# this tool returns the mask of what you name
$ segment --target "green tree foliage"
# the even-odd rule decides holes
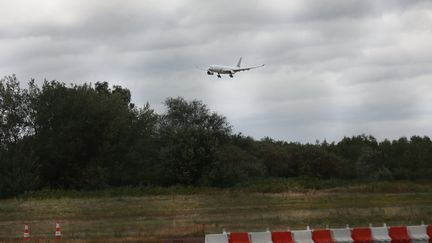
[[[432,143],[429,137],[412,136],[410,139],[403,137],[390,143],[389,141],[385,141],[379,145],[383,148],[383,152],[385,152],[384,160],[383,162],[396,179],[409,179],[428,178],[432,178]]]
[[[304,145],[297,155],[297,160],[299,160],[299,169],[300,175],[304,175],[312,177],[324,179],[337,178],[347,178],[353,175],[347,163],[343,159],[332,153],[328,153],[317,146],[311,145]]]
[[[161,153],[163,175],[165,176],[165,182],[169,184],[178,183],[192,185],[200,183],[203,175],[210,170],[215,160],[215,153],[217,148],[227,140],[231,128],[227,122],[226,118],[215,113],[210,112],[207,106],[196,100],[189,102],[180,97],[178,98],[168,98],[165,102],[167,109],[166,113],[161,116],[159,133],[162,144]]]
[[[39,176],[37,172],[38,168],[35,153],[32,147],[33,141],[31,137],[26,137],[13,144],[9,144],[7,147],[0,150],[0,197],[16,195],[16,194],[37,189],[40,185],[39,180]]]
[[[213,164],[208,175],[208,182],[210,185],[223,187],[232,186],[240,182],[248,180],[255,178],[264,177],[266,169],[264,165],[261,161],[251,154],[234,145],[225,145],[220,147],[216,153],[216,160]]]
[[[158,115],[150,107],[148,103],[143,107],[132,111],[135,116],[131,125],[128,130],[128,138],[125,142],[124,146],[129,146],[123,158],[116,163],[112,170],[111,185],[139,185],[160,184],[161,179],[158,174],[160,160],[159,159],[159,152],[160,144],[157,133],[158,119]]]
[[[357,161],[362,154],[365,150],[367,148],[374,150],[378,149],[378,144],[376,140],[373,136],[359,135],[360,136],[346,137],[345,137],[339,142],[335,148],[337,150],[333,152],[335,152],[344,158],[348,160],[353,162]]]
[[[360,155],[356,162],[355,166],[357,176],[361,178],[374,178],[378,176],[377,173],[382,170],[386,168],[383,162],[382,154],[381,151],[375,150],[372,149],[368,147],[364,147],[362,150]]]
[[[0,79],[0,196],[6,196],[11,195],[28,190],[32,190],[38,186],[38,176],[36,171],[37,166],[32,145],[33,124],[32,115],[31,102],[36,89],[33,82],[29,82],[29,89],[22,89],[15,75]]]
[[[258,157],[261,158],[267,169],[268,174],[272,177],[293,177],[299,175],[299,161],[296,155],[297,155],[301,147],[299,144],[292,143],[290,144],[275,141],[270,138],[264,138],[259,144],[257,150]]]
[[[132,129],[141,124],[137,116],[139,112],[131,109],[130,98],[130,92],[118,86],[113,90],[109,89],[107,83],[96,83],[95,88],[88,84],[71,86],[69,87],[59,82],[53,81],[43,83],[41,92],[34,105],[35,113],[35,122],[36,152],[39,158],[40,172],[43,183],[51,187],[70,188],[96,188],[106,186],[112,182],[121,184],[124,180],[120,177],[125,175],[119,172],[125,165],[128,160],[124,158],[131,152],[130,143],[138,138]]]
[[[33,122],[31,118],[32,111],[31,106],[32,95],[33,95],[36,89],[33,82],[29,82],[29,90],[21,88],[18,80],[15,75],[7,76],[0,80],[0,145],[4,146],[18,141],[22,138],[31,134],[32,132]]]
[[[391,141],[387,140],[377,142],[373,136],[365,135],[345,137],[340,142],[305,144],[273,140],[267,137],[258,141],[251,137],[231,133],[231,128],[225,117],[209,110],[200,100],[187,101],[180,97],[165,100],[166,111],[158,115],[148,104],[137,108],[131,101],[131,91],[120,86],[110,86],[106,81],[93,84],[69,85],[55,81],[45,81],[40,89],[31,80],[27,88],[23,88],[13,74],[0,80],[0,197],[16,195],[25,191],[46,187],[56,188],[95,189],[108,186],[167,185],[179,184],[190,185],[207,185],[225,187],[257,178],[300,177],[316,179],[347,178],[363,178],[371,180],[410,179],[432,179],[432,142],[429,137],[412,136]]]

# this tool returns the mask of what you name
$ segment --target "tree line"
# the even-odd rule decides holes
[[[111,87],[107,82],[86,83],[79,85],[70,85],[57,81],[45,81],[39,88],[32,79],[24,89],[14,74],[0,80],[0,197],[13,196],[26,191],[44,188],[63,189],[95,189],[116,186],[130,186],[151,185],[168,186],[176,184],[199,186],[227,187],[256,178],[294,177],[305,176],[323,179],[338,178],[352,179],[363,178],[379,180],[398,179],[432,179],[432,142],[428,136],[416,136],[378,142],[372,135],[345,136],[341,141],[329,143],[325,141],[312,144],[278,141],[268,138],[256,140],[246,135],[233,133],[230,125],[225,117],[212,111],[199,100],[188,101],[180,97],[165,99],[165,112],[158,114],[147,104],[139,108],[131,102],[131,92],[126,88],[115,85]]]

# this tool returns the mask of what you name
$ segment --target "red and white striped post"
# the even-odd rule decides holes
[[[27,224],[25,224],[24,227],[23,240],[26,241],[30,240],[30,236],[29,225]]]
[[[62,235],[61,232],[60,224],[58,223],[54,224],[56,225],[55,238],[57,240],[61,240]]]

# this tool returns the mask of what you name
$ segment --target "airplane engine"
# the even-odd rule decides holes
[[[207,71],[207,74],[209,75],[213,75],[215,74],[209,71]]]

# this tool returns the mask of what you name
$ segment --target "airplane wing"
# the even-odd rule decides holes
[[[261,64],[263,65],[249,67],[243,68],[233,69],[234,72],[245,71],[261,67],[262,67],[266,64]]]

